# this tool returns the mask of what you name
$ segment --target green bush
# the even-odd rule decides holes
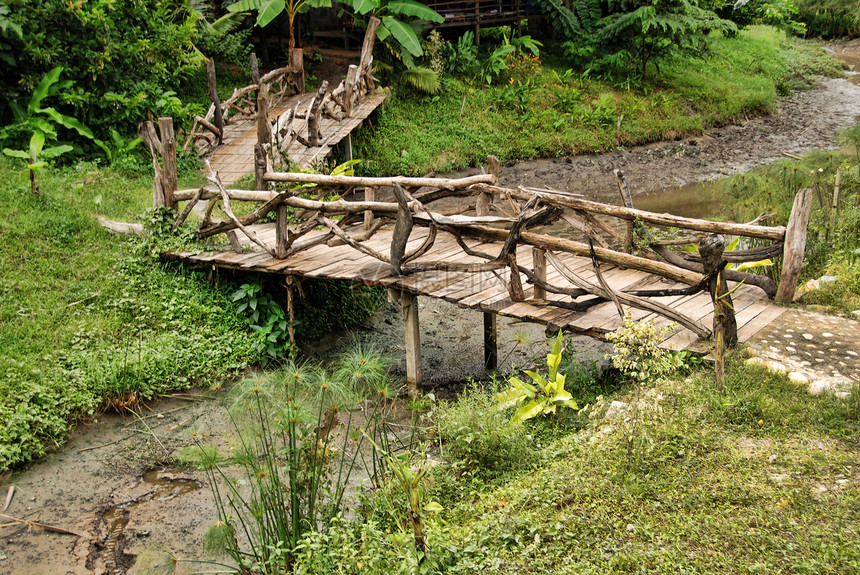
[[[21,29],[21,36],[8,38],[9,53],[14,56],[12,65],[5,59],[0,87],[9,100],[21,100],[33,90],[43,75],[56,66],[65,68],[64,78],[76,82],[59,110],[94,128],[99,139],[108,140],[110,127],[132,134],[136,123],[149,117],[172,116],[180,121],[189,118],[192,113],[176,96],[181,84],[203,61],[194,44],[198,36],[197,16],[182,0],[89,0],[85,2],[9,0],[9,20]],[[0,112],[0,121],[7,122],[11,115],[5,107]]]
[[[444,445],[443,454],[454,470],[460,474],[478,476],[486,474],[492,476],[503,472],[526,467],[535,460],[535,452],[532,446],[533,438],[520,426],[511,425],[509,413],[499,409],[495,396],[498,391],[498,383],[484,389],[472,381],[455,401],[450,403],[441,402],[436,409],[439,433]]]
[[[809,36],[829,38],[849,36],[854,37],[860,36],[860,6],[855,2],[840,0],[798,0],[798,19],[805,23]]]

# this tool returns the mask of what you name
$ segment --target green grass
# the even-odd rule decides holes
[[[446,78],[442,92],[432,97],[401,90],[385,104],[374,127],[355,134],[356,156],[365,159],[358,169],[367,174],[421,174],[433,171],[447,171],[485,163],[488,153],[507,161],[581,153],[596,153],[623,146],[676,138],[751,115],[773,111],[777,97],[811,84],[813,74],[838,74],[839,65],[820,49],[767,27],[754,27],[733,38],[713,37],[712,50],[700,56],[676,56],[662,62],[659,72],[641,81],[618,81],[581,78],[576,74],[564,80],[560,79],[569,66],[559,58],[542,53],[543,64],[533,70],[527,66],[515,70],[512,85],[506,75],[501,85],[482,88],[455,78]]]
[[[245,322],[235,314],[225,289],[210,287],[204,275],[162,265],[139,254],[139,243],[107,233],[96,221],[97,214],[132,222],[151,202],[151,175],[134,176],[84,163],[74,168],[43,170],[39,175],[41,195],[29,193],[24,165],[0,159],[0,210],[5,215],[0,225],[0,390],[0,471],[25,462],[62,443],[72,424],[93,417],[111,401],[128,405],[197,383],[217,381],[256,360]]]

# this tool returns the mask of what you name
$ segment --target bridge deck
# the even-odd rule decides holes
[[[461,272],[439,271],[418,272],[399,277],[392,275],[387,264],[345,245],[331,246],[321,244],[283,260],[275,259],[255,246],[247,246],[244,252],[180,252],[169,254],[170,258],[207,266],[321,279],[342,280],[402,289],[413,294],[446,300],[463,307],[545,324],[554,330],[558,328],[599,338],[621,326],[621,320],[613,303],[605,302],[592,307],[585,312],[577,312],[551,305],[546,301],[533,299],[533,289],[525,276],[521,277],[527,301],[513,303],[502,280],[509,280],[509,267],[497,272]],[[732,295],[737,319],[739,339],[745,341],[782,314],[785,309],[771,303],[760,289],[742,284]],[[635,289],[660,289],[685,286],[644,272],[602,264],[601,270],[605,280],[616,291]],[[695,295],[653,298],[709,326],[713,320],[713,306],[707,291]],[[415,261],[439,261],[463,263],[485,261],[465,254],[450,235],[441,232],[429,252]],[[688,348],[704,352],[706,345],[687,329],[679,329],[663,342],[663,347]],[[558,253],[568,268],[588,280],[597,282],[590,258]],[[363,244],[386,255],[391,244],[391,227],[381,230]],[[272,247],[275,243],[274,223],[250,226],[259,239]],[[420,245],[428,232],[427,228],[414,228],[406,253]],[[666,318],[644,310],[630,309],[635,319],[653,318],[658,325],[666,323]],[[493,254],[499,251],[500,245],[467,240],[471,248]],[[516,257],[524,265],[531,265],[531,247],[519,246]],[[557,271],[549,265],[546,276],[550,283],[563,284]],[[568,295],[547,294],[548,301],[572,301]],[[353,233],[361,233],[357,226]]]
[[[296,141],[288,148],[287,155],[303,170],[309,169],[319,160],[328,156],[332,149],[355,129],[379,107],[388,95],[388,91],[380,91],[361,100],[354,110],[351,117],[338,121],[323,115],[320,128],[324,141],[321,146],[307,147]],[[213,152],[210,159],[213,168],[217,170],[222,181],[226,185],[234,183],[245,175],[254,173],[254,147],[257,142],[256,122],[252,119],[225,127],[224,143]],[[269,118],[273,122],[284,112],[298,104],[300,110],[304,111],[314,94],[307,93],[294,96],[270,111]],[[307,137],[307,128],[305,125],[299,132],[303,137]]]

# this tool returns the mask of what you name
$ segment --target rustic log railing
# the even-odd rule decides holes
[[[589,201],[574,195],[551,190],[525,187],[507,188],[498,186],[498,163],[490,159],[490,173],[461,178],[363,177],[265,171],[262,182],[288,188],[284,191],[224,189],[214,171],[210,176],[210,184],[195,190],[181,190],[172,194],[177,202],[189,201],[176,223],[185,220],[194,203],[207,201],[207,217],[219,201],[229,219],[217,222],[205,217],[198,232],[203,237],[238,230],[277,259],[286,259],[321,243],[342,244],[389,264],[392,274],[400,276],[425,271],[499,272],[510,270],[506,286],[512,301],[526,301],[520,277],[535,286],[531,302],[584,311],[602,301],[615,301],[619,305],[650,310],[669,318],[702,337],[710,337],[712,329],[656,301],[653,297],[688,295],[732,281],[758,286],[772,299],[778,290],[793,291],[793,287],[777,285],[770,277],[726,269],[728,263],[751,262],[783,254],[787,261],[796,261],[796,242],[784,243],[787,228],[749,223],[716,222],[655,213]],[[601,262],[654,274],[689,285],[682,288],[613,292],[603,280],[599,266]],[[703,254],[674,251],[678,246],[712,244],[716,233],[772,241],[767,246],[719,254],[715,262]],[[429,251],[439,233],[451,234],[465,254],[479,258],[477,263],[417,260]],[[277,238],[275,246],[262,245],[247,228],[273,210],[277,210]],[[598,283],[589,282],[568,269],[556,255],[562,252],[591,258]],[[349,201],[343,198],[356,188],[371,190],[389,189],[394,201]],[[640,254],[626,253],[623,248],[629,242],[621,226],[609,226],[606,217],[634,223]],[[384,253],[367,246],[367,241],[388,223],[394,226],[390,249]],[[462,204],[476,206],[460,213],[442,213],[429,207],[436,201],[457,196],[465,199]],[[425,242],[414,251],[405,252],[411,229],[420,226],[430,228]],[[477,252],[465,242],[471,238],[496,242],[501,246],[497,253]],[[260,203],[254,211],[240,218],[232,214],[230,200]],[[670,227],[685,235],[682,239],[658,240],[654,231]],[[548,264],[570,283],[562,285],[545,280]],[[517,246],[532,246],[532,262],[517,261]],[[547,293],[566,295],[571,299],[546,300]],[[583,236],[581,240],[559,237],[559,232],[569,237],[574,230]],[[323,230],[327,233],[308,235],[314,230]],[[731,343],[737,337],[730,334],[726,340]]]
[[[212,102],[205,116],[197,116],[183,146],[183,151],[187,151],[193,141],[198,153],[204,156],[216,148],[223,140],[226,126],[256,120],[258,113],[257,99],[261,86],[265,86],[269,102],[275,104],[295,93],[305,93],[305,76],[302,50],[298,49],[291,52],[289,65],[275,69],[262,76],[259,73],[256,55],[251,53],[252,83],[241,88],[234,89],[233,94],[222,103],[218,96],[214,60],[210,59],[207,64],[209,98]]]

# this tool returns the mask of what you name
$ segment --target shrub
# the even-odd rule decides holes
[[[499,408],[495,398],[499,385],[496,381],[487,389],[472,381],[455,402],[447,403],[441,402],[437,408],[438,426],[441,439],[444,443],[443,455],[459,473],[467,475],[495,474],[524,467],[534,460],[535,452],[531,448],[532,438],[519,426],[511,426],[509,414]]]

